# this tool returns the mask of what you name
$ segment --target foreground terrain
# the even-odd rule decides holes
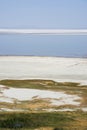
[[[57,112],[45,113],[16,113],[12,112],[8,113],[0,113],[0,130],[8,130],[12,129],[12,130],[16,129],[21,130],[19,129],[24,130],[86,130],[87,128],[87,113],[84,113],[80,111],[76,112],[59,112],[55,113]]]
[[[0,56],[0,130],[15,130],[13,129],[20,130],[87,130],[87,58],[67,58],[51,57],[47,57],[19,56]]]
[[[0,83],[0,112],[0,128],[3,130],[8,129],[6,130],[13,129],[33,130],[75,130],[73,129],[80,130],[86,130],[87,128],[87,123],[86,125],[87,119],[87,86],[85,85],[81,85],[78,83],[66,82],[60,83],[50,80],[1,80]]]

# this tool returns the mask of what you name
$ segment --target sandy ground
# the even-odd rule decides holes
[[[0,56],[0,79],[49,79],[62,82],[68,81],[66,82],[80,82],[82,84],[87,84],[87,59],[85,58],[67,58],[49,57],[27,57],[29,56],[21,57],[15,57],[17,56],[12,57],[6,56],[8,57]]]

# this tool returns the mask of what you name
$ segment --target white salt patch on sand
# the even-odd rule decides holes
[[[14,102],[13,99],[8,98],[3,96],[4,97],[0,97],[0,102],[13,103]]]
[[[22,101],[23,100],[32,100],[32,98],[36,96],[38,98],[58,98],[59,97],[60,98],[63,94],[66,95],[63,93],[59,92],[55,92],[43,90],[31,89],[25,89],[15,88],[11,88],[7,90],[4,90],[3,92],[4,96],[10,97],[11,98],[15,98]]]
[[[82,111],[87,112],[87,107],[83,107],[85,108],[82,108]]]
[[[52,112],[63,111],[67,112],[65,111],[74,111],[76,110],[67,108],[61,109],[55,109],[49,108],[51,109],[42,109],[45,111]]]
[[[62,98],[58,100],[53,99],[52,101],[51,99],[52,104],[55,105],[59,106],[62,105],[72,105],[70,104],[75,105],[80,105],[80,102],[75,101],[77,100],[81,100],[79,99],[81,98],[75,95],[74,96],[72,95],[67,95],[65,98],[65,96]]]
[[[76,100],[80,100],[81,99],[80,97],[76,95],[72,95],[66,94],[63,92],[59,92],[44,90],[30,89],[16,88],[8,88],[10,89],[6,89],[2,90],[3,95],[4,97],[8,97],[8,99],[16,99],[20,101],[31,100],[35,97],[38,99],[40,98],[45,99],[49,99],[52,104],[55,105],[59,105],[57,106],[61,105],[70,104],[75,105],[79,105],[80,103],[80,101],[76,101]],[[6,99],[3,101],[7,101]],[[1,100],[2,102],[2,99]]]
[[[12,112],[17,111],[25,111],[22,109],[14,109],[4,108],[0,108],[0,111],[14,111]]]
[[[0,85],[0,92],[8,87],[5,86],[3,85]]]
[[[0,84],[0,89],[5,87],[7,86],[1,85]]]
[[[8,89],[5,87],[7,86],[1,85],[0,86],[0,102],[2,102],[13,103],[13,99],[10,98],[3,95],[3,91]]]
[[[69,111],[75,111],[75,109],[72,109],[66,108],[64,109],[60,109],[57,111],[66,111],[64,112]]]

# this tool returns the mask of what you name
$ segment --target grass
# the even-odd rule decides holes
[[[38,128],[39,129],[43,127],[46,128],[52,128],[52,130],[54,130],[54,128],[59,128],[59,130],[63,129],[64,130],[74,130],[72,129],[77,128],[77,130],[85,130],[83,129],[87,128],[87,113],[84,113],[80,111],[81,112],[77,111],[79,112],[61,112],[53,113],[55,112],[51,113],[10,113],[12,112],[8,113],[7,112],[5,113],[0,113],[0,128],[1,128],[0,130],[7,129],[7,130],[10,129],[26,129],[24,130],[30,129],[34,129]]]
[[[62,87],[60,88],[64,87],[68,87],[66,86],[71,87],[76,87],[80,84],[79,83],[75,83],[67,82],[60,83],[50,80],[2,80],[1,79],[0,84],[12,87],[28,88],[43,89],[58,89],[56,88],[60,89],[57,87]]]

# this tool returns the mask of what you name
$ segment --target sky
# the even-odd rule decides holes
[[[0,0],[0,29],[87,29],[87,0],[13,0],[15,1],[9,0]],[[3,55],[7,54],[10,55],[12,54],[17,55],[32,55],[61,56],[87,56],[87,51],[86,53],[87,47],[87,36],[44,36],[32,35],[34,36],[28,35],[1,35],[0,33],[0,54]]]

